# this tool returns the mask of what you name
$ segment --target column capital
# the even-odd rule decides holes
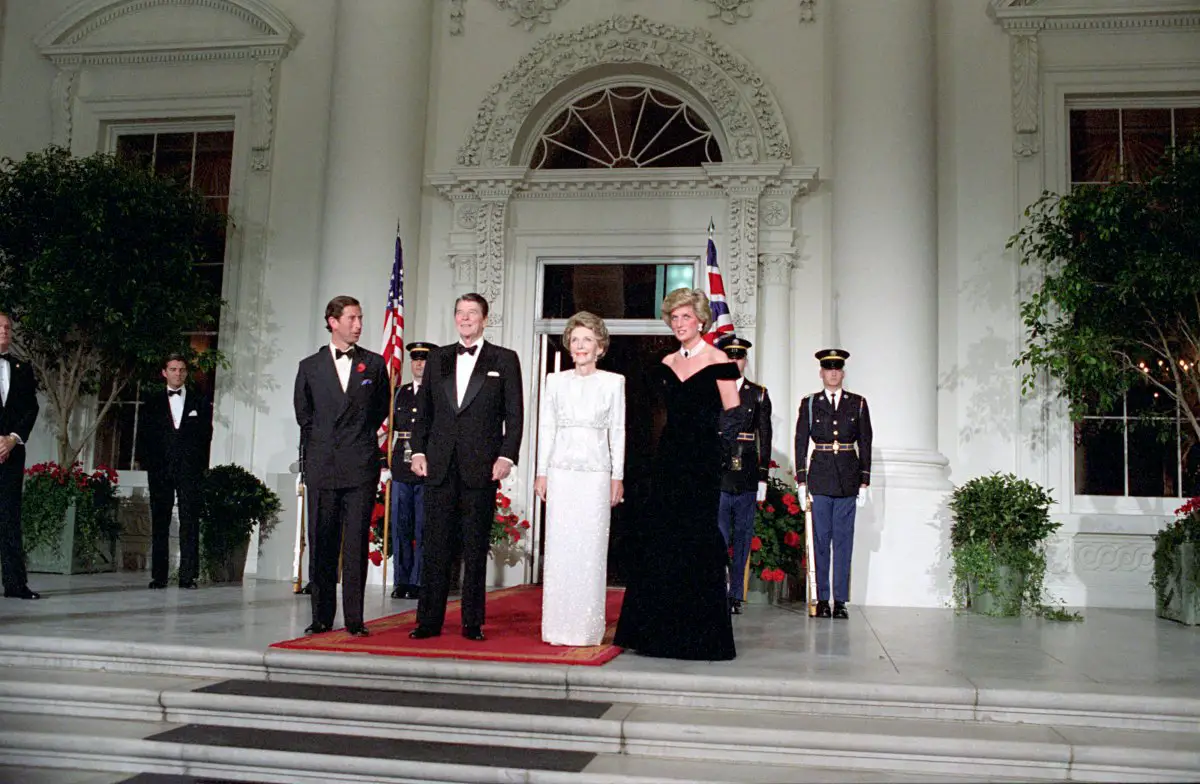
[[[730,196],[747,197],[759,197],[767,187],[778,183],[784,166],[781,162],[758,164],[702,164],[711,183],[721,188]]]
[[[761,288],[790,285],[790,272],[798,266],[798,252],[795,248],[787,250],[762,253],[759,256],[759,265],[761,272],[759,279],[759,284]]]

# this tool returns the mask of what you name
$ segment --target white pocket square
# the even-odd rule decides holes
[[[486,376],[493,377],[499,377],[500,373],[497,371],[488,371]]]
[[[195,410],[188,412],[188,417],[193,417],[198,415],[198,412]]]

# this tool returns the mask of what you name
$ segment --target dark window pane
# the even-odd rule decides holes
[[[155,161],[155,174],[175,180],[182,185],[190,187],[192,183],[192,165],[195,133],[168,133],[158,135],[157,151]]]
[[[1180,146],[1193,142],[1200,142],[1200,108],[1193,107],[1176,109],[1174,113],[1175,127],[1175,143]]]
[[[116,147],[116,154],[119,159],[140,167],[151,168],[153,161],[155,134],[132,134],[118,136]]]
[[[1189,425],[1185,422],[1181,434],[1180,445],[1183,458],[1182,483],[1182,489],[1181,496],[1190,497],[1200,496],[1200,441]]]
[[[232,159],[232,146],[215,149],[197,148],[195,160],[195,171],[193,185],[195,189],[205,196],[228,196],[230,187],[230,179]],[[199,134],[203,137],[209,134]],[[228,134],[231,140],[233,134]]]
[[[1092,110],[1074,110],[1070,112],[1070,138],[1071,182],[1107,182],[1118,176],[1120,160],[1119,111],[1115,109],[1096,109]]]
[[[1148,385],[1133,387],[1127,394],[1127,408],[1128,416],[1132,418],[1149,414],[1160,414],[1174,417],[1176,412],[1176,405],[1172,398],[1158,389]]]
[[[1076,493],[1084,495],[1124,495],[1124,460],[1123,426],[1120,420],[1100,420],[1088,419],[1076,425],[1075,452],[1075,477]]]
[[[612,264],[552,264],[545,267],[542,318],[567,318],[580,310],[588,310],[606,319],[652,319],[657,317],[657,309],[663,295],[661,282],[670,268],[680,266],[692,270],[690,265]]]
[[[1122,112],[1123,175],[1126,179],[1141,181],[1149,179],[1160,164],[1164,152],[1171,142],[1171,109],[1129,109]]]
[[[1129,494],[1133,496],[1159,497],[1177,495],[1178,458],[1175,422],[1130,422],[1128,437],[1129,459]]]
[[[96,431],[93,465],[107,465],[118,470],[128,470],[132,468],[136,412],[139,405],[135,403],[115,403],[105,415]]]

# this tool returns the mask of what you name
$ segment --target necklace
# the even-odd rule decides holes
[[[701,339],[694,348],[690,349],[682,346],[679,352],[685,360],[695,356],[709,345]]]

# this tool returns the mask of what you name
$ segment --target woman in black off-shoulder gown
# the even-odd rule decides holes
[[[651,369],[653,385],[663,395],[667,417],[654,460],[651,495],[646,514],[631,537],[630,573],[614,643],[643,655],[692,660],[730,660],[736,655],[726,591],[727,548],[718,528],[723,407],[717,380],[739,378],[736,364],[723,362],[704,366],[684,381],[666,364]],[[725,421],[725,431],[736,430],[737,423]]]

